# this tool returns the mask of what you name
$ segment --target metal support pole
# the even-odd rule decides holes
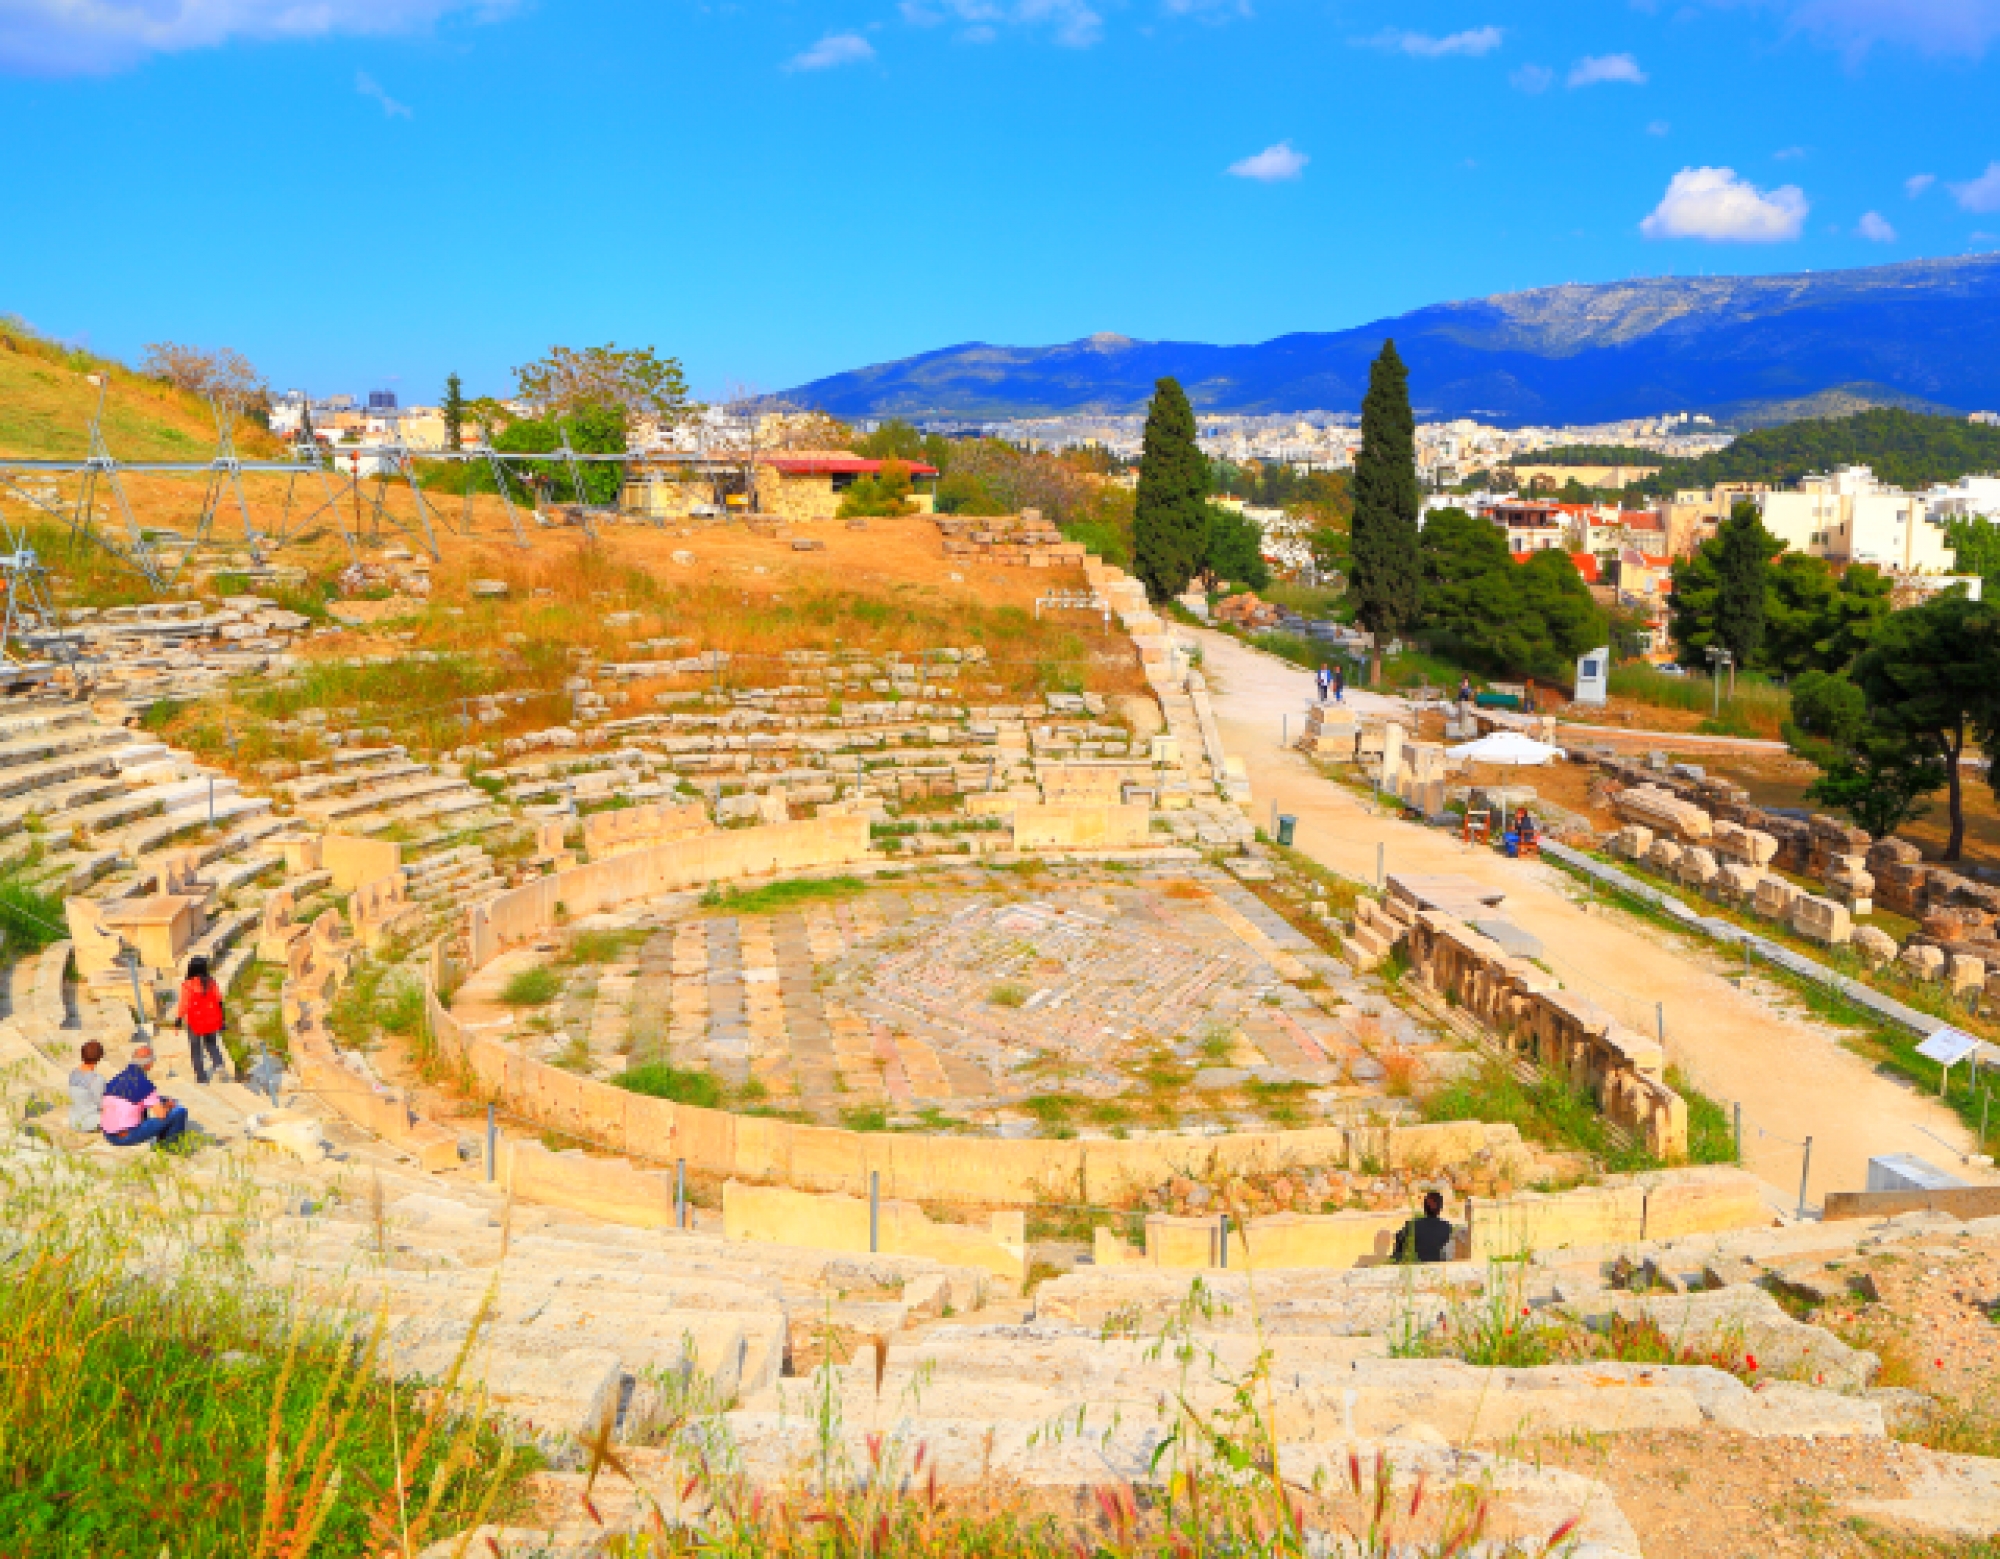
[[[1378,892],[1385,886],[1385,841],[1378,841],[1377,856],[1377,870],[1376,875]]]
[[[879,1171],[871,1170],[869,1182],[869,1249],[871,1254],[879,1253]]]
[[[496,1112],[494,1104],[490,1102],[487,1107],[486,1134],[486,1181],[490,1184],[495,1181],[497,1169],[497,1131]]]
[[[1229,1215],[1225,1212],[1220,1217],[1219,1266],[1226,1270],[1228,1266]]]
[[[1663,1051],[1665,1047],[1664,1002],[1656,1002],[1656,1028],[1658,1041]]]
[[[209,826],[213,827],[215,823],[215,785],[214,776],[209,776],[207,783],[207,821]]]
[[[675,1194],[676,1226],[684,1230],[688,1227],[688,1207],[686,1191],[686,1162],[684,1157],[676,1160],[676,1189]]]
[[[1281,713],[1281,747],[1289,747],[1288,728],[1289,717],[1288,713]]]
[[[1742,1161],[1742,1107],[1739,1100],[1733,1106],[1735,1160],[1739,1165]]]
[[[1804,1218],[1806,1210],[1810,1169],[1810,1162],[1813,1138],[1809,1134],[1804,1141],[1804,1152],[1797,1214],[1800,1219]]]
[[[142,995],[137,953],[130,951],[125,959],[132,989],[135,1017],[141,1042],[150,1042],[150,1031],[146,1019],[146,1010]]]

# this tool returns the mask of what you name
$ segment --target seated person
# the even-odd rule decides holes
[[[142,1043],[134,1050],[132,1063],[104,1085],[100,1125],[107,1140],[116,1146],[129,1147],[156,1141],[163,1146],[178,1140],[187,1127],[187,1109],[158,1093],[148,1074],[156,1059],[150,1046]]]
[[[1423,1216],[1409,1220],[1396,1234],[1392,1260],[1399,1262],[1441,1263],[1448,1259],[1454,1226],[1442,1217],[1444,1199],[1441,1193],[1432,1190],[1423,1199]]]
[[[100,1129],[101,1109],[106,1079],[96,1070],[104,1055],[103,1045],[93,1039],[81,1046],[79,1066],[69,1074],[68,1087],[70,1104],[69,1125],[73,1131],[88,1132]]]

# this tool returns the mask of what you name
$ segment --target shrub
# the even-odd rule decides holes
[[[707,1109],[717,1109],[723,1105],[724,1091],[721,1079],[706,1071],[678,1069],[666,1063],[655,1062],[633,1067],[609,1080],[617,1086],[638,1094]]]
[[[555,1000],[561,991],[561,979],[554,971],[546,967],[534,967],[518,971],[509,978],[500,993],[499,1000],[506,1004],[516,1006],[530,1006],[543,1005]]]

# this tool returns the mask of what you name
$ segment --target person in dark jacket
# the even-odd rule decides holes
[[[1444,1199],[1441,1193],[1432,1191],[1423,1198],[1423,1216],[1409,1220],[1396,1235],[1393,1259],[1398,1262],[1440,1263],[1447,1260],[1454,1229],[1452,1223],[1442,1217]]]
[[[188,1123],[187,1108],[158,1093],[149,1076],[155,1057],[150,1046],[142,1043],[134,1049],[132,1063],[103,1086],[101,1130],[109,1143],[126,1148],[156,1142],[163,1147],[172,1144],[185,1132]]]

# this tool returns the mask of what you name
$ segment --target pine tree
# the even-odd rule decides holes
[[[1763,527],[1755,505],[1746,502],[1735,505],[1729,518],[1717,530],[1715,556],[1717,574],[1713,626],[1714,641],[1729,650],[1737,667],[1752,665],[1763,643],[1769,565],[1776,539]]]
[[[1157,381],[1144,432],[1134,520],[1134,569],[1156,602],[1181,594],[1203,561],[1209,531],[1206,498],[1209,477],[1207,463],[1198,446],[1196,422],[1190,403],[1176,379],[1164,378]]]
[[[1418,521],[1420,502],[1415,466],[1415,426],[1408,393],[1407,372],[1390,339],[1372,366],[1362,411],[1362,443],[1354,467],[1349,591],[1356,599],[1356,618],[1377,639],[1370,680],[1379,680],[1383,642],[1411,625],[1418,615],[1421,574]]]
[[[445,448],[454,452],[462,450],[465,415],[465,404],[460,376],[454,372],[448,376],[442,402]]]

